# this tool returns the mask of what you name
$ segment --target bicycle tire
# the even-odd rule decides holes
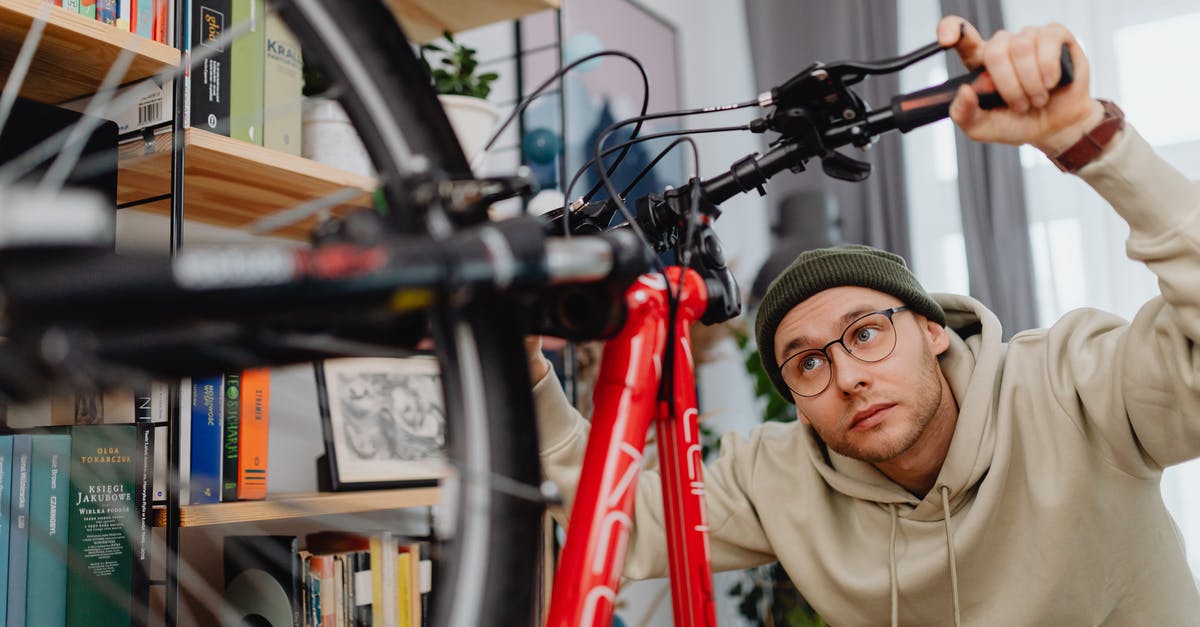
[[[457,472],[458,489],[452,506],[455,534],[438,544],[431,624],[439,627],[485,625],[533,625],[541,518],[544,509],[536,490],[541,480],[520,309],[516,302],[483,295],[466,295],[448,288],[428,311],[442,376],[449,460]],[[452,227],[446,222],[431,224],[424,210],[406,202],[410,177],[417,173],[430,178],[470,178],[471,169],[421,63],[393,14],[382,1],[346,2],[342,0],[269,0],[301,44],[305,56],[341,86],[338,95],[369,154],[390,207],[389,221],[402,233],[444,237]],[[197,614],[213,613],[224,623],[232,614],[219,589],[191,576],[178,580],[196,587]]]
[[[460,483],[455,505],[455,537],[443,544],[434,587],[433,625],[446,626],[490,625],[533,625],[542,504],[522,495],[495,489],[504,483],[536,487],[541,481],[529,380],[522,340],[523,326],[517,306],[496,298],[490,302],[446,303],[433,308],[430,318],[442,369],[449,453]],[[340,98],[356,126],[390,199],[404,198],[404,167],[412,167],[416,155],[425,161],[416,165],[438,175],[469,177],[470,167],[417,57],[389,9],[381,2],[343,2],[339,0],[289,0],[279,3],[279,11],[309,54],[314,54],[328,74],[341,77],[345,89]],[[425,217],[410,210],[398,214],[400,228],[413,232],[423,231]]]

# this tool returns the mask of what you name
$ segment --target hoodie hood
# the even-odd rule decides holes
[[[939,364],[960,411],[951,445],[934,487],[923,499],[913,495],[891,480],[869,463],[846,457],[828,449],[810,428],[801,430],[810,462],[831,488],[847,496],[884,505],[895,505],[900,516],[911,520],[936,521],[944,518],[943,496],[948,494],[950,511],[955,511],[973,486],[985,475],[991,463],[995,445],[995,393],[999,385],[998,373],[1006,347],[1001,341],[1002,333],[998,319],[977,300],[962,295],[934,294],[934,298],[946,312],[947,326],[951,331],[949,349],[939,357]]]

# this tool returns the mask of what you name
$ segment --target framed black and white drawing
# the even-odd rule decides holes
[[[447,473],[445,449],[445,408],[437,360],[431,356],[418,355],[404,358],[354,358],[327,360],[316,365],[317,388],[325,442],[328,488],[334,490],[373,489],[433,485]]]

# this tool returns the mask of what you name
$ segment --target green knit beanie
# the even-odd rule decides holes
[[[944,311],[927,293],[907,267],[902,257],[879,249],[860,245],[843,245],[832,247],[809,250],[802,253],[770,284],[758,308],[756,319],[756,334],[761,360],[770,379],[784,399],[791,401],[792,395],[783,380],[774,351],[774,338],[779,323],[795,306],[821,291],[839,286],[862,286],[895,296],[913,310],[942,325],[946,324]]]

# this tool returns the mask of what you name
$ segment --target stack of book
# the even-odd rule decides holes
[[[343,532],[321,532],[307,535],[302,549],[298,536],[226,536],[224,547],[225,594],[228,607],[234,614],[221,619],[232,621],[254,615],[267,617],[272,624],[290,624],[320,627],[373,625],[379,627],[419,627],[428,624],[428,607],[432,584],[432,566],[427,542],[409,541],[389,532],[361,535]]]
[[[123,424],[84,424],[66,427],[46,427],[35,432],[0,435],[0,580],[0,616],[7,625],[61,626],[91,624],[118,625],[145,624],[147,615],[149,526],[153,500],[154,430],[148,394],[133,420]]]
[[[189,503],[196,504],[265,499],[267,492],[270,408],[270,371],[265,368],[191,379]]]
[[[174,0],[53,0],[53,4],[113,26],[119,29],[162,43],[171,44],[169,29],[169,16]]]

